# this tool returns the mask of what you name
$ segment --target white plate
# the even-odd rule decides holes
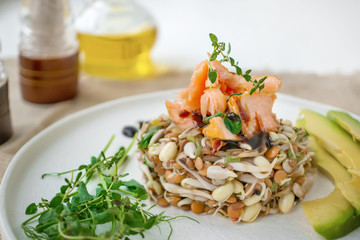
[[[91,155],[98,155],[113,133],[118,135],[108,152],[110,154],[122,144],[128,145],[130,140],[121,135],[122,128],[126,125],[133,125],[140,120],[150,120],[162,113],[166,113],[164,102],[166,98],[173,99],[177,90],[173,90],[136,96],[120,99],[89,108],[69,116],[53,124],[34,137],[20,149],[11,162],[4,177],[0,191],[0,225],[4,239],[26,239],[20,225],[27,217],[24,213],[26,206],[32,202],[38,202],[41,197],[49,198],[59,190],[63,180],[57,177],[51,177],[41,180],[41,174],[48,172],[59,172],[75,168],[81,164],[87,164]],[[202,239],[206,240],[217,239],[322,239],[314,231],[300,207],[296,206],[295,210],[288,214],[260,217],[252,224],[233,224],[229,220],[219,216],[200,216],[171,207],[166,209],[167,215],[181,215],[185,214],[198,220],[200,225],[187,219],[180,219],[173,222],[174,232],[172,239]],[[288,119],[294,122],[297,118],[301,108],[308,108],[324,114],[330,109],[337,108],[285,95],[279,94],[274,107],[274,111],[278,118]],[[312,189],[307,195],[305,201],[326,196],[332,191],[333,186],[325,177],[319,175]],[[146,233],[146,239],[166,239],[169,230],[167,225],[163,224],[160,232],[156,227]],[[131,158],[127,165],[125,171],[130,173],[129,177],[141,181],[142,175],[138,169],[136,158]],[[347,239],[360,239],[360,228],[345,237]],[[158,207],[156,211],[165,210]]]

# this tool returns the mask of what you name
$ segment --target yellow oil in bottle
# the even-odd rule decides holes
[[[150,75],[154,72],[154,68],[150,58],[150,51],[156,39],[156,28],[151,28],[134,34],[116,35],[94,35],[82,33],[78,33],[78,38],[80,45],[80,59],[82,69],[89,74],[102,77],[115,79],[134,78],[145,77]]]

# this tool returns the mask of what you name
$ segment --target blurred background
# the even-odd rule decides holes
[[[199,0],[195,1],[189,0],[174,1],[164,0],[135,0],[152,15],[155,20],[158,30],[157,40],[152,52],[152,57],[155,62],[169,64],[180,69],[192,69],[200,61],[206,57],[206,52],[211,50],[207,33],[212,32],[218,35],[220,39],[232,43],[233,50],[233,56],[240,60],[242,66],[254,69],[267,69],[271,71],[299,72],[323,74],[339,73],[344,74],[351,74],[360,70],[360,16],[358,12],[360,8],[360,1],[354,0],[304,0],[300,1],[290,0],[256,0],[225,0],[219,1]],[[0,37],[3,46],[2,57],[15,57],[18,53],[20,22],[19,14],[20,0],[0,0]],[[76,18],[91,0],[70,0],[72,15]]]

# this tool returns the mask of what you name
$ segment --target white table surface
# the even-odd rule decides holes
[[[208,35],[209,31],[217,34],[219,38],[232,43],[233,55],[245,68],[260,69],[268,69],[272,71],[303,72],[309,73],[328,74],[336,73],[349,74],[360,70],[360,16],[358,12],[360,8],[360,1],[354,0],[297,0],[190,0],[136,0],[153,14],[159,29],[158,39],[152,53],[153,58],[158,62],[162,62],[186,69],[192,68],[206,56],[206,52],[211,51]],[[3,47],[2,57],[16,56],[18,51],[19,33],[19,13],[20,0],[0,0],[0,36]],[[74,15],[78,14],[82,7],[88,0],[70,0]]]

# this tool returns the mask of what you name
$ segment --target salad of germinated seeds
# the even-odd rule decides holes
[[[169,115],[162,115],[158,118],[142,124],[139,134],[140,168],[144,174],[150,198],[163,207],[171,205],[200,214],[219,214],[227,217],[234,222],[252,222],[260,215],[290,212],[297,203],[302,200],[312,184],[313,176],[315,172],[311,162],[313,153],[309,149],[309,140],[307,132],[301,128],[294,127],[290,121],[277,119],[272,109],[277,93],[281,86],[281,80],[274,76],[250,76],[251,70],[243,71],[235,60],[229,56],[231,46],[219,41],[215,35],[209,34],[214,50],[209,59],[202,62],[195,68],[189,87],[180,91],[174,101],[165,101]],[[236,72],[230,72],[222,63],[228,63]]]

